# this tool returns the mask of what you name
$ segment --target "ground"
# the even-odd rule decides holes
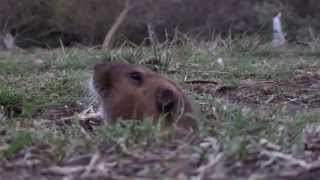
[[[12,180],[27,179],[43,180],[70,179],[203,179],[221,180],[238,179],[265,180],[269,179],[280,180],[292,179],[303,180],[319,179],[320,173],[320,144],[319,140],[320,104],[320,53],[307,47],[291,46],[273,49],[266,45],[245,44],[241,41],[222,45],[217,42],[197,44],[190,42],[177,46],[167,46],[126,48],[116,49],[109,52],[88,48],[32,49],[9,52],[0,52],[0,179]],[[101,59],[143,64],[150,67],[179,84],[199,108],[199,116],[200,132],[184,137],[177,138],[172,130],[150,125],[147,119],[138,124],[133,121],[120,122],[110,126],[102,125],[92,120],[82,118],[85,110],[96,107],[95,102],[87,88],[92,66]]]

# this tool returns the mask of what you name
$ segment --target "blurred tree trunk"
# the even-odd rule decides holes
[[[102,47],[102,49],[106,49],[107,50],[111,48],[112,44],[112,39],[114,35],[117,31],[118,29],[125,19],[129,11],[130,7],[130,1],[128,0],[125,1],[125,6],[124,8],[114,23],[111,27],[107,34],[106,34]]]

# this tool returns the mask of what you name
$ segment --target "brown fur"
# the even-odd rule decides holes
[[[102,62],[95,65],[93,76],[93,86],[99,96],[105,116],[109,120],[114,121],[118,118],[127,119],[135,119],[139,120],[145,117],[152,117],[153,121],[157,122],[161,114],[166,114],[165,122],[169,125],[172,125],[176,128],[183,130],[197,130],[198,128],[196,120],[192,117],[194,111],[187,97],[183,93],[181,89],[173,82],[160,76],[160,75],[143,66],[126,64],[124,63],[114,63]]]

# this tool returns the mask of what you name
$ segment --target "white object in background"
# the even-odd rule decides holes
[[[7,50],[11,50],[15,48],[16,48],[15,43],[15,38],[9,33],[7,33],[3,38],[3,42]]]
[[[217,60],[217,62],[220,66],[224,67],[224,62],[222,58],[220,56]]]
[[[4,121],[5,116],[4,111],[4,107],[2,106],[0,106],[0,123],[3,119]]]
[[[272,40],[273,47],[277,47],[281,46],[285,44],[285,37],[282,29],[281,18],[281,14],[279,11],[278,15],[273,18],[273,42]]]

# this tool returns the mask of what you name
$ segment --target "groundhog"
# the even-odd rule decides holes
[[[141,120],[147,117],[156,123],[159,119],[161,115],[164,115],[165,124],[184,131],[193,132],[198,130],[198,126],[194,110],[188,98],[183,92],[173,81],[166,79],[152,70],[140,65],[133,65],[124,63],[106,62],[99,62],[94,67],[92,79],[92,84],[93,88],[96,92],[104,118],[109,122],[113,122],[120,118],[124,120]]]

